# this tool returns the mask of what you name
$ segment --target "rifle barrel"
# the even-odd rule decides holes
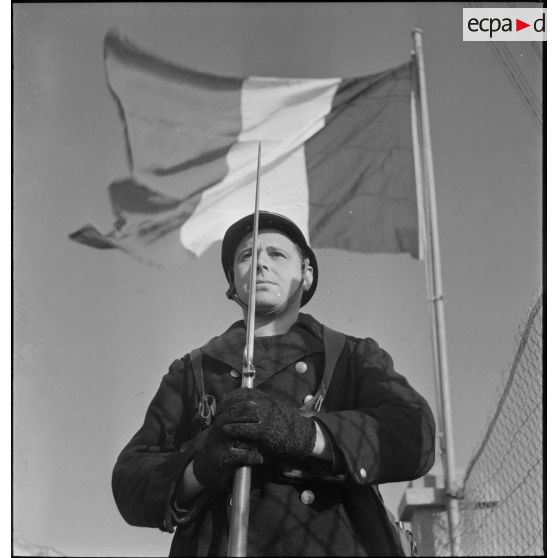
[[[249,518],[249,508],[250,502],[249,497],[251,485],[251,468],[248,466],[243,466],[235,471],[231,506],[236,507],[234,514],[231,509],[229,529],[228,556],[233,557],[245,557],[247,554],[247,538]],[[246,499],[244,495],[249,495]]]
[[[228,557],[246,557],[247,547],[250,499],[251,477],[251,467],[243,466],[236,470],[234,475],[229,524]],[[257,240],[259,228],[259,186],[260,180],[261,146],[260,142],[258,149],[255,202],[252,251],[251,271],[249,289],[249,301],[246,319],[246,341],[243,356],[242,387],[252,388],[255,375],[255,369],[253,363],[255,319],[255,305],[257,265],[258,252],[257,247]]]

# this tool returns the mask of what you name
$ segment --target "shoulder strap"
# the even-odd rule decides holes
[[[324,325],[323,327],[325,360],[323,376],[318,390],[312,399],[306,403],[301,408],[302,411],[312,412],[319,412],[323,403],[329,387],[335,366],[339,358],[345,343],[346,336],[342,333],[332,329]]]
[[[198,348],[193,350],[189,354],[190,359],[193,369],[194,377],[198,393],[201,397],[201,395],[205,394],[205,390],[203,377],[202,364],[201,365],[202,357],[202,351]]]
[[[199,416],[202,428],[209,426],[216,409],[216,403],[214,397],[205,393],[205,388],[203,376],[202,361],[202,351],[198,348],[190,352],[190,360],[192,365],[196,387],[198,394],[198,416]]]

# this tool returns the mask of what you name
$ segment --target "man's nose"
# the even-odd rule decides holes
[[[265,250],[258,250],[257,257],[257,268],[258,270],[263,269],[268,269],[268,258],[266,253]]]

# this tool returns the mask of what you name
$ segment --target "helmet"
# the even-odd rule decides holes
[[[303,292],[300,306],[304,306],[311,298],[316,290],[318,278],[318,270],[317,261],[314,253],[308,244],[302,232],[294,222],[285,216],[276,213],[265,211],[259,211],[259,230],[268,229],[275,229],[283,233],[294,243],[300,248],[304,256],[308,258],[313,269],[313,281],[311,286],[308,290]],[[228,281],[232,285],[234,281],[232,273],[234,262],[235,251],[242,239],[249,233],[253,231],[254,214],[253,213],[238,220],[227,229],[222,242],[221,259],[223,268]]]

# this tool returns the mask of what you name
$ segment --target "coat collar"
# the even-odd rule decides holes
[[[256,369],[256,385],[266,380],[278,371],[295,362],[314,353],[323,352],[323,330],[321,324],[310,315],[300,313],[297,322],[284,334],[275,336],[275,341],[269,349],[265,349],[256,339],[254,346],[254,365]],[[243,321],[238,321],[231,325],[223,334],[212,339],[200,349],[204,354],[223,362],[238,371],[242,371],[242,356],[244,348],[246,335],[246,329]]]

